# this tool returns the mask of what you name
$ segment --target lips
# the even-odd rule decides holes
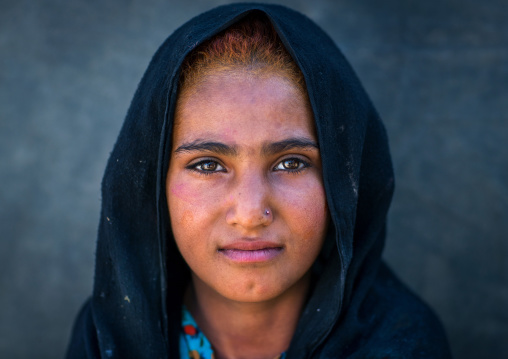
[[[269,261],[275,258],[283,251],[283,247],[279,244],[268,241],[246,240],[241,240],[224,246],[219,249],[219,253],[220,253],[229,259],[235,262],[247,263],[264,262]]]

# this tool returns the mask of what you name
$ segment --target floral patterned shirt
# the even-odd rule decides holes
[[[182,324],[181,322],[182,329],[180,337],[180,359],[213,359],[215,358],[213,350],[210,343],[203,333],[201,332],[192,316],[185,306],[182,306]],[[286,359],[286,354],[284,352],[273,359]]]

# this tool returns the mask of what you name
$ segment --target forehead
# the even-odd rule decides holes
[[[260,76],[237,71],[235,72],[218,72],[206,77],[191,89],[185,89],[178,98],[175,116],[173,135],[174,143],[206,138],[215,138],[240,144],[246,144],[255,140],[276,140],[291,136],[307,137],[316,141],[312,111],[306,94],[284,77],[275,74]]]

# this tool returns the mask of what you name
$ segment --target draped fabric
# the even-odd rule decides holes
[[[179,254],[171,234],[165,188],[180,65],[187,54],[198,45],[253,11],[264,13],[273,24],[283,43],[303,72],[314,117],[322,160],[324,184],[331,222],[325,243],[314,269],[314,284],[287,353],[288,358],[449,358],[448,344],[441,325],[431,310],[401,284],[383,262],[381,256],[385,240],[387,215],[394,187],[394,180],[386,133],[378,115],[354,72],[334,42],[315,24],[303,15],[282,6],[258,4],[232,4],[216,8],[194,18],[175,31],[158,49],[140,83],[133,99],[106,169],[102,185],[102,209],[98,234],[93,295],[85,304],[76,321],[66,358],[178,358],[182,294],[189,280],[189,269]]]

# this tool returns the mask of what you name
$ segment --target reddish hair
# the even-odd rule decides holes
[[[210,74],[225,71],[246,71],[250,74],[257,76],[278,75],[288,80],[306,95],[306,89],[303,74],[284,46],[273,26],[265,15],[260,13],[253,13],[228,28],[202,44],[195,49],[187,56],[182,65],[182,71],[179,84],[180,94],[185,94]]]

